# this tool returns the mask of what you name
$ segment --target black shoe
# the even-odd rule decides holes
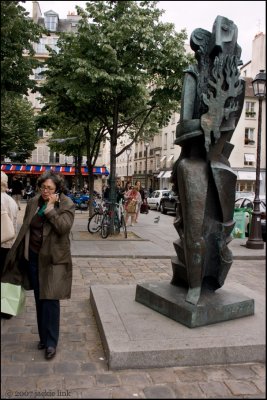
[[[45,358],[49,360],[50,359],[52,359],[56,354],[56,348],[54,347],[47,347],[45,353]]]
[[[40,350],[41,350],[45,349],[45,345],[41,342],[39,342],[37,347],[39,351]]]

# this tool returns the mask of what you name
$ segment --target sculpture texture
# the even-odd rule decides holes
[[[174,244],[177,255],[172,261],[173,275],[171,283],[175,285],[188,287],[186,301],[193,304],[198,303],[202,289],[214,291],[222,286],[232,263],[232,254],[227,245],[230,241],[234,223],[233,219],[235,195],[236,175],[232,169],[228,160],[233,147],[230,141],[241,114],[244,100],[245,86],[245,81],[241,79],[238,67],[243,63],[240,59],[241,49],[237,42],[237,26],[227,18],[218,15],[215,21],[211,32],[201,29],[194,30],[190,39],[190,44],[198,64],[191,66],[185,71],[180,118],[176,132],[176,144],[181,146],[181,153],[173,168],[172,177],[174,189],[178,194],[178,205],[176,218],[174,224],[180,238]]]

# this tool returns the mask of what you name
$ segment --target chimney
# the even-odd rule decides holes
[[[42,17],[42,15],[39,3],[38,1],[32,1],[32,18],[35,23],[38,23],[38,19]]]

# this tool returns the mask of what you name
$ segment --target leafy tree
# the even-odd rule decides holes
[[[161,11],[156,7],[157,1],[89,1],[86,6],[86,10],[76,7],[82,18],[76,35],[66,34],[58,41],[59,53],[51,51],[46,74],[47,80],[41,91],[46,104],[50,101],[50,109],[76,118],[80,121],[99,121],[100,126],[108,132],[110,143],[110,169],[111,199],[115,203],[115,183],[116,159],[131,143],[116,154],[117,141],[123,135],[127,134],[132,138],[132,142],[152,136],[163,126],[167,124],[172,112],[178,110],[181,94],[183,71],[193,59],[185,54],[184,43],[187,36],[185,31],[175,32],[174,25],[160,22]]]
[[[1,103],[1,150],[2,156],[6,156],[14,160],[21,162],[25,162],[26,159],[30,157],[31,153],[35,148],[35,144],[37,140],[34,115],[31,103],[25,98],[18,94],[11,92],[2,97]]]
[[[38,65],[38,61],[33,57],[34,55],[33,42],[38,42],[41,35],[44,30],[27,17],[30,14],[21,6],[19,1],[1,1],[1,93],[8,91],[12,91],[27,95],[28,89],[34,88],[34,81],[29,78],[32,73],[32,69]]]
[[[34,125],[34,111],[29,102],[22,95],[27,95],[28,91],[35,88],[35,81],[29,78],[33,70],[39,63],[34,57],[33,42],[38,42],[43,29],[36,24],[27,17],[29,13],[20,5],[18,1],[1,1],[1,112],[1,136],[2,140],[1,151],[2,156],[10,156],[11,158],[22,162],[31,155],[31,151],[35,148],[34,144],[37,140]]]

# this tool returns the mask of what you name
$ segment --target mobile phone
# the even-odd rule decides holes
[[[57,201],[55,201],[59,203],[60,201],[59,197],[61,192],[59,190],[55,192],[55,193],[58,197]]]

